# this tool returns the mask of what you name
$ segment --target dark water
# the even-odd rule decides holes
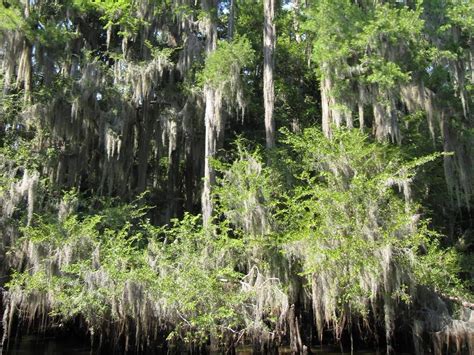
[[[99,353],[92,350],[88,339],[80,340],[77,338],[67,338],[32,336],[23,336],[20,340],[11,342],[8,349],[0,350],[0,354],[27,355],[95,355]],[[319,354],[332,355],[341,354],[340,349],[327,347],[316,347],[311,349],[312,354]],[[249,355],[253,354],[251,347],[240,347],[236,349],[236,355]],[[358,351],[353,354],[362,355],[375,355],[375,351]],[[290,348],[284,347],[279,349],[279,354],[291,354]],[[349,349],[344,349],[346,354],[350,354]],[[161,353],[158,350],[157,354]]]
[[[326,355],[331,355],[350,354],[350,349],[345,349],[345,352],[341,352],[341,350],[334,347],[325,346],[319,347],[311,347],[311,354]],[[240,347],[236,349],[236,355],[249,355],[253,354],[252,349],[244,347]],[[292,354],[290,347],[282,347],[278,349],[278,353],[287,355],[288,354]],[[373,351],[354,351],[353,354],[362,355],[376,355],[377,353]]]
[[[84,355],[92,355],[90,342],[86,340],[82,341],[78,339],[70,338],[65,338],[33,336],[23,336],[20,340],[16,341],[12,340],[9,345],[8,349],[4,349],[3,354],[26,355]]]

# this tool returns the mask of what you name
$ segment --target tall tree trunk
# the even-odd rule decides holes
[[[25,60],[25,71],[24,82],[25,98],[25,102],[29,103],[31,102],[32,80],[32,75],[33,77],[32,70],[32,48],[31,44],[29,40],[25,38],[24,50]],[[30,16],[30,4],[29,0],[25,1],[25,10],[24,15],[27,20]]]
[[[18,71],[17,84],[19,85],[23,84],[24,93],[24,97],[25,103],[31,102],[31,96],[32,74],[32,64],[31,59],[32,51],[31,46],[26,36],[23,41],[23,49],[21,54],[19,67]]]
[[[322,113],[322,126],[323,132],[326,137],[331,137],[331,126],[334,125],[337,127],[340,127],[342,122],[342,116],[340,111],[336,107],[336,101],[334,97],[331,92],[333,87],[333,83],[328,65],[326,63],[322,65],[323,73],[320,80],[321,101]]]
[[[288,318],[290,341],[290,348],[293,354],[297,354],[298,353],[303,354],[307,353],[307,348],[303,345],[300,332],[300,327],[299,320],[296,314],[295,310],[295,306],[296,305],[292,304],[288,312]]]
[[[302,11],[302,7],[301,0],[293,0],[294,8],[294,18],[293,27],[295,35],[295,39],[298,44],[301,44],[303,41],[300,31],[300,18]],[[301,131],[301,124],[299,115],[294,115],[293,119],[291,124],[293,132],[297,133]],[[301,98],[303,94],[304,78],[303,76],[298,76],[300,77],[296,78],[297,83],[295,84],[297,89],[297,93]],[[303,67],[304,63],[299,64]],[[305,3],[302,5],[305,6]]]
[[[228,38],[230,42],[232,40],[234,36],[235,26],[235,20],[236,4],[236,0],[231,0],[230,3],[229,11],[228,28]]]
[[[264,28],[263,33],[264,55],[264,76],[263,95],[264,99],[265,117],[266,145],[268,149],[275,146],[275,132],[274,109],[274,103],[275,99],[274,94],[274,72],[275,60],[274,56],[275,52],[276,30],[274,22],[275,8],[275,0],[264,0]]]
[[[181,141],[181,133],[178,127],[177,119],[173,118],[169,123],[170,127],[168,129],[168,159],[169,163],[168,167],[167,198],[167,206],[165,216],[166,223],[169,223],[172,218],[178,217],[178,198],[180,167],[180,161],[181,151],[179,142]]]
[[[211,198],[211,187],[215,182],[215,170],[211,165],[211,160],[215,157],[217,150],[217,140],[219,135],[216,130],[217,126],[217,121],[220,115],[220,96],[212,86],[206,84],[204,88],[205,112],[205,148],[204,171],[204,183],[201,201],[202,201],[202,212],[204,225],[208,225],[212,215],[213,209]],[[209,18],[207,19],[205,32],[206,38],[206,53],[208,57],[216,49],[217,41],[217,28],[213,12],[217,4],[217,0],[202,0],[202,9],[208,14]]]
[[[362,102],[359,102],[358,105],[358,115],[360,130],[363,131],[364,131],[365,127],[364,110],[364,106]]]
[[[299,17],[301,14],[301,0],[294,0],[293,2],[295,18],[294,19],[293,26],[295,35],[295,39],[297,43],[301,43],[302,40],[300,32],[299,33],[300,28]]]
[[[145,191],[147,186],[147,181],[148,163],[150,143],[150,133],[152,129],[151,125],[152,121],[149,117],[149,104],[147,98],[143,103],[143,111],[140,118],[139,116],[137,120],[138,131],[137,174],[137,192],[140,193]]]
[[[32,62],[31,58],[32,54],[32,49],[30,41],[26,38],[26,34],[23,39],[23,47],[20,59],[18,70],[17,81],[17,85],[23,83],[24,93],[24,97],[25,103],[31,102],[32,71]],[[30,5],[28,0],[25,3],[24,16],[27,20],[30,16]]]

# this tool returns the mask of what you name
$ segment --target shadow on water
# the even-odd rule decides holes
[[[7,350],[1,354],[24,355],[69,355],[67,354],[76,355],[90,355],[94,353],[91,351],[91,347],[88,341],[67,337],[68,338],[48,337],[44,337],[33,335],[26,335],[21,337],[19,340],[11,342]]]
[[[92,350],[89,342],[85,339],[66,337],[62,338],[56,337],[44,337],[36,335],[27,335],[18,340],[12,342],[7,350],[2,352],[0,348],[0,354],[25,355],[94,355],[103,354],[105,353]],[[340,355],[341,351],[334,347],[322,346],[324,347],[311,347],[311,354]],[[248,355],[255,354],[250,347],[240,346],[234,350],[236,355]],[[282,347],[278,349],[278,354],[291,354],[291,349],[288,347]],[[376,355],[376,351],[355,351],[354,354],[361,355]],[[146,352],[149,354],[162,354],[158,348],[156,352]],[[342,354],[351,354],[347,351]]]
[[[333,355],[350,354],[350,350],[348,353],[347,351],[342,353],[341,351],[334,347],[326,346],[318,346],[313,348],[312,346],[310,354],[327,355]],[[250,355],[255,354],[250,347],[237,347],[235,355]],[[280,347],[278,350],[278,354],[283,354],[287,355],[292,354],[291,348],[287,347]],[[362,355],[376,355],[377,353],[373,351],[354,351],[353,354]]]

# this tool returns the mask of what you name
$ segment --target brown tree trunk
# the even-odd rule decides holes
[[[274,94],[274,72],[275,60],[274,56],[275,52],[276,34],[276,30],[274,22],[275,8],[275,0],[264,0],[264,29],[263,33],[264,55],[263,92],[265,113],[266,148],[273,148],[275,145],[275,132],[274,109],[274,103],[275,99]]]

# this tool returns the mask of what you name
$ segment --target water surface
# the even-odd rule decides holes
[[[98,351],[93,351],[87,339],[50,337],[34,335],[27,335],[16,341],[12,340],[8,349],[2,354],[23,355],[97,355]],[[311,347],[312,354],[325,355],[337,355],[341,354],[340,348],[325,346],[320,347]],[[236,349],[236,355],[253,355],[252,348],[241,346]],[[357,351],[353,354],[362,355],[376,355],[376,351]],[[278,354],[291,354],[291,349],[288,347],[281,347]],[[345,349],[344,354],[350,354],[349,349]],[[159,354],[158,350],[156,353]]]

